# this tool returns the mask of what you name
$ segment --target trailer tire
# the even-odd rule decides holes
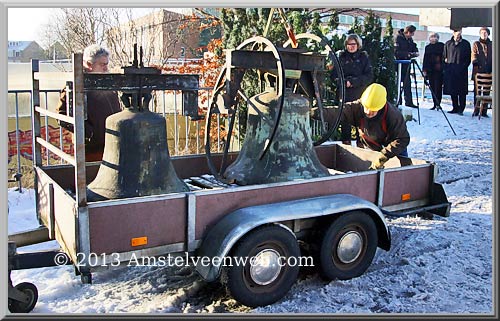
[[[13,299],[9,299],[8,306],[10,313],[28,313],[32,311],[36,304],[38,299],[38,292],[36,286],[33,284],[28,282],[24,282],[15,286],[15,290],[16,289],[22,292],[28,296],[29,300],[26,302],[21,302]]]
[[[224,266],[221,281],[226,287],[231,296],[244,305],[251,307],[264,306],[275,302],[282,298],[296,281],[299,270],[298,264],[290,265],[288,261],[290,257],[300,258],[300,250],[295,236],[289,231],[277,225],[269,225],[251,232],[244,237],[233,249],[230,254],[232,258],[249,258],[244,264],[233,264],[233,266]],[[267,264],[271,259],[274,264]],[[255,257],[254,262],[250,263],[253,257]]]
[[[357,277],[364,273],[371,263],[376,252],[378,241],[377,229],[374,220],[367,214],[360,211],[353,211],[345,214],[333,221],[327,230],[321,243],[320,252],[320,260],[321,272],[324,277],[331,280],[336,279],[345,280]]]

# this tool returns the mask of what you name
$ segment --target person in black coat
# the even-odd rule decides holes
[[[346,88],[344,102],[350,102],[359,99],[364,91],[373,79],[373,70],[368,55],[365,51],[361,51],[362,45],[362,40],[357,34],[349,34],[344,43],[345,49],[339,53],[339,59],[345,78]],[[351,145],[351,125],[347,122],[341,122],[341,139],[344,144]]]
[[[461,36],[462,32],[461,28],[454,30],[452,39],[447,41],[444,47],[443,55],[445,64],[444,67],[444,88],[443,93],[451,96],[453,109],[447,113],[454,113],[462,115],[465,108],[466,100],[466,96],[468,92],[468,67],[471,62],[471,44]]]
[[[472,54],[471,58],[473,66],[472,77],[473,82],[474,80],[474,104],[475,108],[472,116],[478,116],[479,112],[479,108],[476,107],[476,90],[475,75],[478,73],[492,73],[492,42],[489,38],[490,32],[489,28],[485,27],[482,27],[479,32],[480,34],[480,39],[474,42],[472,46]],[[484,108],[482,112],[482,117],[488,117],[487,112],[488,108]],[[484,93],[489,95],[489,92]]]
[[[434,94],[432,97],[434,105],[430,110],[433,110],[440,106],[442,98],[443,86],[443,58],[444,44],[441,42],[439,42],[439,34],[432,32],[429,36],[429,44],[425,48],[424,56],[423,61],[423,72],[424,76],[428,79],[430,88]]]
[[[395,47],[395,58],[398,60],[408,60],[419,56],[419,54],[417,46],[414,42],[412,37],[415,35],[416,27],[412,25],[407,25],[404,29],[400,29],[396,38]],[[414,105],[412,100],[411,85],[409,71],[411,64],[405,64],[401,70],[401,79],[403,82],[403,88],[405,100],[405,105],[409,107],[418,107]]]

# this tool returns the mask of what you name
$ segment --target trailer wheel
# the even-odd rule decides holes
[[[334,221],[327,230],[322,240],[320,252],[320,263],[323,276],[331,280],[338,278],[344,280],[357,277],[364,273],[371,263],[376,252],[378,241],[378,236],[375,223],[369,215],[363,212],[357,211],[345,214]]]
[[[25,302],[21,302],[13,299],[9,299],[9,303],[8,308],[11,313],[27,313],[33,310],[37,302],[38,296],[38,292],[36,287],[33,283],[24,282],[15,286],[15,288],[23,293],[28,296],[28,300]]]
[[[282,298],[296,281],[299,270],[299,266],[287,258],[299,258],[300,250],[297,241],[293,234],[282,227],[276,225],[272,225],[252,231],[241,240],[231,252],[233,266],[224,266],[222,280],[231,296],[244,305],[251,307],[264,306],[275,302]],[[248,258],[245,264],[235,264],[235,259]]]

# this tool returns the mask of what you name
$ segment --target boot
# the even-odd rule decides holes
[[[475,107],[473,112],[472,117],[478,116],[479,114],[479,108]]]

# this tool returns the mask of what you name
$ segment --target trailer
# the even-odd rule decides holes
[[[64,117],[39,107],[38,78],[42,77],[33,62],[33,118],[36,213],[41,226],[36,230],[9,236],[9,279],[9,309],[13,312],[30,312],[35,305],[37,298],[36,288],[23,283],[14,287],[10,279],[10,270],[67,264],[73,264],[83,283],[92,283],[92,275],[101,269],[142,258],[162,257],[169,254],[193,256],[196,270],[205,281],[222,281],[233,297],[243,304],[253,307],[271,304],[284,296],[296,280],[300,267],[296,263],[301,256],[301,244],[309,244],[315,254],[313,263],[329,279],[350,279],[362,275],[370,265],[378,247],[387,251],[391,248],[391,233],[385,221],[385,215],[400,216],[419,214],[449,216],[450,206],[443,188],[436,180],[438,169],[435,163],[414,158],[394,157],[387,162],[383,170],[367,170],[376,152],[328,142],[314,148],[322,164],[328,168],[331,175],[326,177],[244,186],[224,184],[212,178],[205,155],[178,156],[171,159],[177,175],[189,185],[191,191],[93,202],[86,202],[86,187],[96,176],[101,162],[85,163],[83,135],[84,104],[83,95],[87,89],[116,90],[116,82],[103,83],[94,75],[82,73],[82,54],[75,54],[73,77],[74,117]],[[40,114],[75,123],[75,152],[72,158],[40,137]],[[15,247],[46,241],[57,240],[61,251],[18,254]],[[154,82],[140,81],[141,85],[155,89],[167,87],[182,90],[191,100],[196,87],[191,79],[185,78],[185,83],[172,82],[159,87]],[[68,161],[68,165],[43,165],[40,156],[41,145]],[[226,264],[232,258],[250,258],[242,264]],[[222,154],[212,154],[212,160],[217,167],[222,161]],[[228,153],[228,163],[236,159],[238,153]]]

